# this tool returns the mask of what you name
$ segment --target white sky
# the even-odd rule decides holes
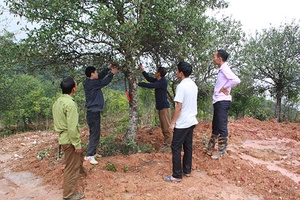
[[[243,26],[243,30],[247,33],[254,33],[256,29],[257,31],[267,28],[273,27],[277,27],[282,24],[286,22],[290,23],[294,18],[299,25],[300,23],[300,0],[228,0],[230,5],[227,9],[221,12],[222,13],[228,16],[232,16],[236,20],[240,20]]]
[[[275,26],[276,27],[286,22],[291,22],[294,18],[300,26],[300,0],[228,0],[229,4],[229,8],[222,11],[216,15],[216,17],[220,16],[224,14],[228,16],[232,16],[236,20],[241,21],[244,31],[248,34],[254,33],[256,29],[258,30]],[[19,30],[26,25],[30,28],[35,27],[31,24],[26,22],[26,20],[15,17],[13,15],[9,14],[7,9],[4,10],[4,15],[0,15],[0,35],[3,28],[5,28],[10,31],[16,33],[18,38],[26,37],[26,35]],[[4,0],[0,0],[0,6],[5,6]],[[17,22],[21,22],[18,26]]]

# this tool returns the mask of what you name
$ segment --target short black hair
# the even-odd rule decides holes
[[[73,91],[72,90],[75,86],[75,81],[72,77],[68,76],[69,77],[64,78],[60,85],[63,94],[69,94]]]
[[[220,49],[216,51],[218,52],[217,53],[218,57],[221,57],[224,62],[227,61],[227,60],[229,56],[229,55],[224,49]]]
[[[167,72],[166,73],[166,68],[162,67],[159,67],[157,70],[157,72],[159,72],[161,77],[164,77],[165,76]]]
[[[88,66],[87,68],[86,66],[85,73],[87,77],[91,77],[91,73],[94,73],[96,70],[96,68],[92,66]]]
[[[178,71],[183,73],[185,77],[189,77],[192,72],[192,67],[190,63],[184,62],[179,62],[177,66],[178,70]]]
[[[115,67],[119,68],[119,64],[115,62],[112,62],[111,65]]]

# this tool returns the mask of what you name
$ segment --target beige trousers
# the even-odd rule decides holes
[[[84,171],[83,162],[84,158],[82,153],[80,154],[75,153],[75,149],[73,145],[69,144],[65,144],[67,145],[61,145],[64,151],[65,165],[64,173],[63,190],[63,198],[70,198],[76,192],[79,175],[84,173]]]
[[[171,144],[172,140],[172,135],[169,131],[169,128],[171,120],[171,113],[170,108],[166,108],[159,110],[158,113],[161,126],[162,132],[164,136],[164,142],[167,144]]]

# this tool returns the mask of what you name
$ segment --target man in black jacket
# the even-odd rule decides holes
[[[170,109],[170,105],[167,99],[167,91],[168,83],[166,79],[165,80],[166,70],[164,67],[159,67],[156,72],[155,75],[155,79],[154,77],[150,77],[144,70],[142,64],[139,64],[139,69],[142,73],[143,75],[149,83],[141,82],[138,83],[138,87],[139,86],[147,88],[153,88],[155,89],[155,93],[156,109],[158,110],[159,118],[163,135],[164,135],[164,143],[170,145],[172,141],[172,136],[170,132],[169,131],[169,127],[171,119]]]
[[[88,147],[85,159],[89,161],[92,164],[98,164],[94,157],[96,153],[96,149],[99,143],[100,135],[100,112],[102,111],[104,104],[104,98],[101,89],[110,83],[113,77],[118,71],[116,64],[110,64],[107,68],[103,69],[98,75],[98,73],[95,67],[87,67],[85,70],[86,78],[83,83],[85,93],[87,113],[86,117],[88,125],[90,130],[89,141]]]

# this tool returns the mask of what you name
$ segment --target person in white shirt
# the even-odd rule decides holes
[[[176,72],[177,76],[181,80],[180,84],[176,87],[176,94],[174,100],[176,104],[170,126],[169,127],[169,131],[173,133],[173,137],[171,145],[172,153],[172,175],[167,176],[163,179],[168,182],[180,182],[183,175],[188,177],[191,173],[192,159],[192,154],[193,132],[195,126],[198,122],[196,117],[197,113],[197,101],[198,89],[196,85],[193,80],[189,77],[192,72],[192,67],[190,63],[184,62],[180,62],[177,66]],[[183,161],[181,164],[181,154],[182,146],[184,151]]]
[[[228,112],[231,106],[232,98],[230,94],[232,86],[233,88],[240,83],[240,79],[232,72],[227,62],[227,60],[229,55],[225,50],[221,49],[215,52],[213,58],[213,63],[219,67],[219,69],[213,95],[213,102],[214,111],[212,123],[212,134],[207,147],[203,149],[207,154],[211,156],[212,159],[217,159],[222,156],[226,154],[227,147],[228,143],[228,130],[227,126],[228,122]],[[218,145],[218,152],[214,155],[212,155],[215,145],[217,139]]]

